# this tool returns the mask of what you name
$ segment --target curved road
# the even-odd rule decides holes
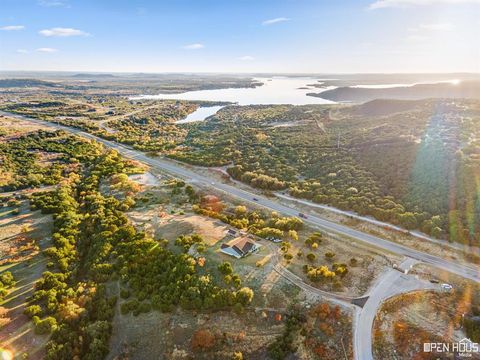
[[[425,280],[420,280],[401,271],[407,270],[418,261],[408,258],[399,265],[399,270],[395,269],[388,269],[380,276],[375,284],[366,296],[369,297],[362,308],[356,308],[354,312],[353,325],[353,337],[354,355],[356,360],[373,360],[373,353],[372,349],[373,341],[372,331],[374,322],[378,309],[386,299],[402,294],[418,290],[435,289],[439,287]]]

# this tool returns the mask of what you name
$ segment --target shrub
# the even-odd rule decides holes
[[[328,260],[332,260],[336,255],[335,253],[331,252],[326,252],[325,254],[325,258]]]
[[[193,334],[191,342],[191,346],[193,350],[206,350],[212,348],[215,344],[215,337],[209,330],[203,329],[199,329],[201,330],[198,330]]]
[[[41,335],[48,334],[55,330],[57,326],[57,322],[56,319],[50,316],[47,317],[42,320],[37,316],[35,316],[31,319],[33,319],[35,326],[35,333]]]
[[[307,259],[312,262],[316,259],[316,255],[312,253],[308,253],[310,254],[307,254]]]
[[[28,306],[24,311],[24,314],[29,317],[32,318],[35,316],[39,317],[42,313],[42,310],[40,306],[38,305],[30,305],[32,306]]]
[[[253,300],[254,294],[253,290],[247,287],[243,287],[238,291],[236,292],[235,297],[237,301],[243,305],[247,305],[248,304]]]
[[[127,289],[121,289],[120,293],[120,297],[123,299],[126,299],[130,297],[130,291]]]
[[[218,265],[218,267],[217,267],[220,272],[225,275],[231,275],[233,272],[233,268],[230,262],[226,261],[224,261],[224,262]]]

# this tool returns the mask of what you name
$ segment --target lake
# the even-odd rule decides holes
[[[317,88],[307,85],[314,84],[322,84],[316,78],[306,77],[273,77],[271,78],[256,78],[255,80],[263,83],[264,85],[253,88],[234,88],[192,91],[176,94],[140,95],[130,99],[171,99],[186,100],[219,101],[232,102],[241,105],[280,104],[302,105],[311,104],[329,104],[333,102],[324,99],[307,96],[306,93],[315,92],[331,89],[333,87]]]
[[[313,92],[318,93],[335,87],[329,87],[319,88],[308,85],[322,83],[319,79],[310,77],[274,77],[270,78],[256,78],[255,80],[263,83],[264,85],[253,88],[234,88],[192,91],[176,94],[143,95],[132,97],[133,100],[144,99],[165,99],[188,100],[213,101],[231,102],[240,105],[255,105],[278,104],[304,105],[311,104],[331,104],[335,102],[316,97],[307,96],[306,94]],[[177,123],[186,123],[194,121],[200,121],[216,113],[223,106],[213,106],[209,107],[201,107],[184,119],[181,120]]]
[[[208,106],[204,107],[199,107],[197,110],[190,114],[185,118],[176,122],[177,124],[188,123],[198,121],[202,121],[219,111],[220,109],[224,107],[225,106]]]

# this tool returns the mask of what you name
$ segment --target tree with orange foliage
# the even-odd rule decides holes
[[[331,310],[329,305],[327,304],[329,303],[321,303],[315,307],[314,312],[318,318],[319,318],[322,320],[326,319],[330,314]]]
[[[215,337],[209,330],[205,329],[202,329],[198,330],[193,334],[191,342],[191,346],[193,350],[207,350],[212,348],[215,344]]]
[[[336,305],[333,310],[332,313],[332,317],[336,320],[338,321],[341,317],[341,310],[339,306],[337,305]]]

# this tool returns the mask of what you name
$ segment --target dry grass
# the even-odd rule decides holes
[[[30,320],[23,313],[26,306],[26,299],[32,295],[35,282],[40,278],[42,273],[46,270],[46,258],[39,251],[49,246],[52,221],[51,216],[43,215],[39,211],[29,212],[25,203],[21,207],[20,215],[13,216],[11,212],[4,213],[0,217],[0,252],[4,258],[5,265],[0,268],[0,272],[11,271],[17,282],[15,286],[0,305],[0,343],[3,347],[13,350],[18,358],[22,358],[23,354],[28,354],[28,359],[41,359],[44,355],[44,347],[47,337],[35,335]]]

